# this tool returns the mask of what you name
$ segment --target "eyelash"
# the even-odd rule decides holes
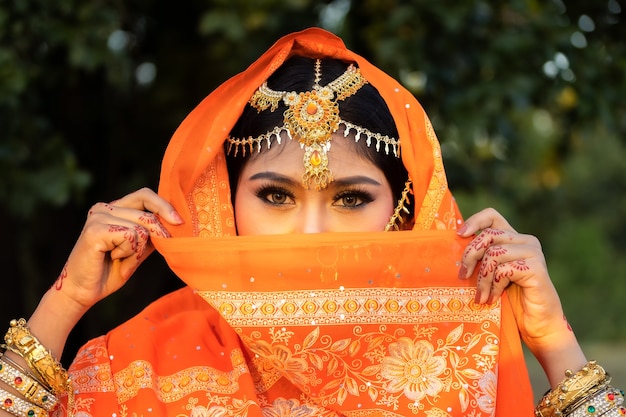
[[[337,202],[347,197],[354,197],[360,201],[359,205],[353,206],[343,206],[343,208],[350,209],[357,209],[373,201],[374,197],[370,192],[357,186],[357,187],[341,191],[334,197],[334,201]]]
[[[271,205],[276,206],[280,206],[284,204],[279,203],[275,203],[267,198],[272,194],[283,194],[287,197],[291,199],[295,198],[294,194],[289,191],[286,188],[274,185],[262,185],[255,191],[255,195],[264,202]]]
[[[367,190],[357,186],[356,187],[343,190],[337,193],[333,198],[333,205],[346,209],[357,209],[375,200],[373,195]],[[294,194],[284,187],[271,184],[261,185],[255,192],[255,195],[264,202],[273,206],[281,206],[286,203],[275,203],[267,197],[273,194],[283,194],[288,198],[294,200],[295,196]],[[353,197],[360,201],[356,206],[337,205],[338,202],[347,197]]]

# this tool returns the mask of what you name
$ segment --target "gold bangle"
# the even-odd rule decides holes
[[[48,412],[42,408],[19,398],[0,388],[0,408],[15,416],[22,417],[20,416],[35,417],[49,417]]]
[[[10,364],[6,357],[0,353],[0,379],[8,385],[12,387],[25,397],[29,401],[43,408],[47,411],[52,411],[58,403],[58,399],[44,388],[34,379]]]
[[[582,369],[575,373],[570,370],[565,371],[566,378],[562,381],[553,389],[547,392],[539,403],[535,410],[536,417],[543,417],[562,416],[567,408],[581,399],[587,396],[596,386],[610,383],[610,377],[603,368],[594,361],[589,361]]]
[[[26,361],[31,369],[39,376],[46,386],[53,394],[57,394],[65,392],[70,388],[70,380],[67,372],[59,362],[53,358],[51,352],[42,345],[35,336],[32,335],[26,324],[26,320],[22,318],[18,320],[11,320],[10,327],[5,335],[4,339],[6,344],[9,349],[23,357]]]

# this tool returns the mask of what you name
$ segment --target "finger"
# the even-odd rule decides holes
[[[149,188],[143,188],[121,198],[111,203],[111,206],[128,208],[143,211],[147,211],[155,214],[162,218],[169,224],[178,225],[183,223],[182,218],[172,205]]]
[[[137,259],[141,258],[148,247],[148,243],[150,234],[149,230],[135,221],[128,220],[105,212],[95,212],[90,214],[82,233],[82,237],[79,241],[84,241],[87,246],[101,253],[110,253],[111,259],[116,259],[125,258],[134,255]]]
[[[491,303],[500,296],[502,291],[512,282],[518,283],[532,275],[531,269],[530,265],[535,265],[538,258],[534,247],[525,245],[507,245],[501,246],[498,245],[489,247],[486,251],[481,263],[477,276],[477,288],[476,303]]]
[[[497,229],[486,228],[468,244],[464,252],[462,259],[462,264],[459,271],[459,278],[464,279],[470,277],[479,261],[484,257],[486,251],[491,247],[495,245],[512,244],[524,244],[526,240],[526,235],[521,235],[514,232]]]
[[[456,232],[460,235],[466,237],[470,236],[484,229],[491,228],[515,232],[515,230],[501,214],[496,210],[492,208],[487,208],[469,217],[461,228]]]
[[[109,232],[115,237],[112,242],[116,245],[110,252],[111,259],[124,259],[132,256],[133,257],[138,260],[144,256],[148,245],[150,235],[148,230],[139,225],[123,226],[118,224],[114,225],[109,225]]]
[[[98,221],[105,224],[117,224],[119,219],[129,221],[135,224],[139,224],[149,231],[151,235],[161,237],[170,237],[170,233],[162,224],[155,214],[137,209],[124,207],[103,203],[97,203],[89,212],[89,217],[99,219],[94,221]]]
[[[491,304],[501,297],[502,294],[511,282],[519,281],[530,272],[530,267],[525,259],[518,259],[500,264],[499,265],[494,272],[492,285],[486,303]]]

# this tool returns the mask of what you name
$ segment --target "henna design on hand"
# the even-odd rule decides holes
[[[503,277],[510,280],[516,272],[521,272],[529,270],[530,268],[526,263],[526,259],[517,259],[517,260],[503,264],[497,271],[495,275],[494,282],[500,282]]]
[[[573,332],[573,329],[570,324],[565,315],[563,315],[563,320],[565,321],[567,328],[570,332]]]
[[[140,225],[136,225],[134,228],[140,241],[146,242],[149,238],[149,233],[146,228]],[[142,245],[140,249],[141,250],[137,250],[137,259],[140,259],[143,254],[145,246],[146,245]]]
[[[526,264],[526,260],[524,259],[519,259],[512,263],[512,268],[518,271],[526,271],[530,269],[530,267]]]
[[[149,229],[150,233],[151,233],[158,237],[170,237],[170,235],[161,225],[159,221],[156,216],[152,213],[144,213],[138,220],[151,226]]]
[[[488,228],[483,230],[473,241],[470,245],[477,251],[489,248],[495,241],[495,237],[503,235],[505,232],[501,230]]]
[[[513,269],[508,265],[506,265],[506,267],[501,268],[500,267],[496,273],[494,280],[497,283],[499,283],[503,277],[504,278],[510,280],[514,273]]]
[[[67,277],[67,264],[65,264],[60,274],[57,279],[53,285],[55,289],[55,290],[60,291],[62,288],[64,279]]]
[[[111,225],[109,228],[109,232],[113,233],[122,232],[124,233],[124,238],[131,244],[131,248],[133,252],[137,252],[137,242],[135,238],[135,235],[126,227],[115,225]]]
[[[488,259],[488,261],[484,260],[482,261],[479,272],[479,276],[486,277],[490,274],[494,273],[494,272],[497,268],[499,264],[498,264],[497,260],[493,259]]]

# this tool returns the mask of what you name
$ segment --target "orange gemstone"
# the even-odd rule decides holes
[[[318,111],[318,106],[317,104],[313,102],[309,102],[306,107],[306,110],[307,114],[312,115],[316,114]]]
[[[313,166],[318,166],[321,164],[322,160],[322,159],[318,151],[317,150],[313,152],[310,158],[310,161]]]

